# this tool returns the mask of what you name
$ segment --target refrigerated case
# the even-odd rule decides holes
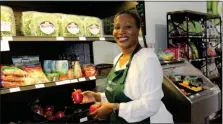
[[[164,98],[164,102],[167,107],[167,108],[173,115],[175,124],[181,122],[186,123],[184,122],[192,123],[209,123],[208,119],[209,115],[213,114],[221,109],[221,92],[218,86],[212,83],[209,79],[205,77],[199,69],[195,68],[192,64],[185,60],[183,63],[173,64],[166,64],[162,65],[164,73],[163,88],[165,96]],[[195,91],[187,88],[187,86],[182,85],[184,79],[190,77],[198,79],[199,79],[200,83],[198,87],[203,88]],[[172,77],[176,76],[177,78],[181,80],[174,80]],[[191,85],[189,84],[189,87],[194,87]]]

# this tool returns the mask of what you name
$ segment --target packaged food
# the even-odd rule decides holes
[[[45,73],[51,73],[52,71],[52,60],[44,60],[43,67]]]
[[[59,79],[59,74],[57,73],[47,73],[46,75],[48,79],[48,80],[52,82],[53,81],[58,81]]]
[[[59,28],[58,19],[61,19],[59,18],[58,18],[58,14],[47,13],[43,13],[37,12],[39,13],[33,13],[33,18],[31,24],[32,31],[31,32],[32,36],[59,36]]]
[[[26,78],[24,80],[24,85],[28,85],[42,83],[49,82],[49,81],[46,76],[45,74],[44,74],[39,61],[39,57],[37,56],[21,56],[17,57],[14,57],[12,58],[13,62],[13,64],[17,66],[18,67],[22,68],[27,74]]]
[[[44,83],[49,82],[49,81],[46,76],[43,72],[42,68],[40,67],[42,66],[27,67],[29,66],[25,67],[24,66],[24,71],[28,73],[28,77],[29,77],[34,80],[34,84]]]
[[[74,37],[84,36],[84,27],[80,16],[74,15],[69,15],[63,14],[62,17],[61,21],[61,25],[60,36],[76,36]]]
[[[24,81],[27,75],[27,73],[20,69],[14,66],[2,66],[1,71],[1,81],[2,81],[1,83],[3,87],[10,88],[15,87],[22,86],[24,85]]]
[[[57,60],[56,63],[56,72],[60,74],[67,74],[68,70],[69,66],[68,68],[68,61],[66,60]]]
[[[39,12],[31,11],[24,11],[23,13],[22,11],[21,20],[21,31],[24,36],[32,36],[31,30],[32,32],[31,22],[33,21],[33,17],[34,13],[38,13]]]
[[[102,30],[102,22],[99,18],[95,17],[84,16],[84,17],[82,16],[84,24],[85,36],[88,37],[101,37],[102,33],[101,28]]]
[[[1,17],[1,25],[0,23],[1,31],[1,36],[16,36],[16,27],[14,14],[12,8],[8,7],[9,6],[4,6],[0,5],[1,14],[0,19]]]
[[[85,76],[85,77],[96,76],[97,73],[95,72],[97,72],[95,66],[92,64],[85,64],[84,66],[83,64],[83,69]]]

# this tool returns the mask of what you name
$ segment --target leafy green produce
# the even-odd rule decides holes
[[[21,23],[22,27],[21,25],[21,31],[24,36],[31,36],[32,35],[31,32],[31,24],[33,17],[34,13],[38,13],[37,12],[31,11],[24,11],[26,12],[22,12]]]
[[[15,19],[13,11],[10,7],[0,5],[1,13],[0,20],[1,18],[1,36],[16,36],[16,30],[15,23]]]
[[[95,17],[91,17],[85,16],[84,19],[85,36],[88,37],[100,37],[102,34],[102,30],[101,32],[102,27],[101,25],[102,23],[100,19]]]
[[[66,14],[62,15],[60,33],[61,36],[83,36],[84,34],[84,27],[80,16],[72,15],[64,15]]]
[[[34,12],[32,21],[30,25],[31,25],[31,34],[34,36],[58,36],[59,34],[59,26],[58,22],[60,22],[57,20],[61,18],[58,18],[58,14],[46,13],[35,13]]]

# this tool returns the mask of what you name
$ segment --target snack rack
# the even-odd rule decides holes
[[[169,111],[173,114],[175,124],[176,123],[209,123],[209,115],[213,114],[221,109],[221,92],[218,86],[212,83],[209,79],[204,76],[202,72],[193,66],[192,64],[185,60],[185,62],[184,63],[172,64],[168,64],[162,65],[164,72],[163,90],[165,95],[163,100]],[[194,91],[185,87],[180,86],[179,83],[183,83],[184,78],[181,77],[188,77],[186,76],[196,77],[200,78],[201,83],[199,86],[203,89],[199,91]],[[174,80],[170,78],[172,74],[173,75],[180,77],[180,80],[172,81]],[[190,84],[186,84],[192,87],[197,87]],[[187,93],[184,92],[187,91]]]
[[[222,85],[221,86],[222,79],[222,28],[222,23],[221,16],[193,11],[187,10],[181,10],[179,11],[174,11],[166,13],[167,27],[167,42],[168,48],[172,47],[176,48],[180,47],[182,56],[190,62],[197,68],[201,70],[205,76],[212,80],[216,82],[221,89]],[[216,55],[207,55],[210,48],[216,52]],[[192,55],[190,55],[190,50],[191,52]],[[215,23],[216,21],[217,19],[217,23]]]

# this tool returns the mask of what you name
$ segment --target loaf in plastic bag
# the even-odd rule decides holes
[[[86,37],[101,37],[102,33],[102,21],[98,18],[96,17],[82,16],[84,24],[85,34]]]
[[[76,37],[83,36],[84,34],[84,27],[80,16],[74,15],[69,15],[63,14],[61,20],[61,24],[60,35],[63,36],[72,36]]]
[[[37,12],[39,13],[33,13],[33,17],[32,20],[31,25],[30,25],[32,30],[31,31],[32,36],[59,36],[59,23],[58,25],[59,20],[57,19],[61,19],[58,16],[58,14],[48,13],[43,13]]]
[[[12,8],[5,6],[0,5],[1,13],[0,20],[1,18],[1,26],[0,24],[1,30],[1,36],[16,36],[16,30],[15,19],[14,14]]]

